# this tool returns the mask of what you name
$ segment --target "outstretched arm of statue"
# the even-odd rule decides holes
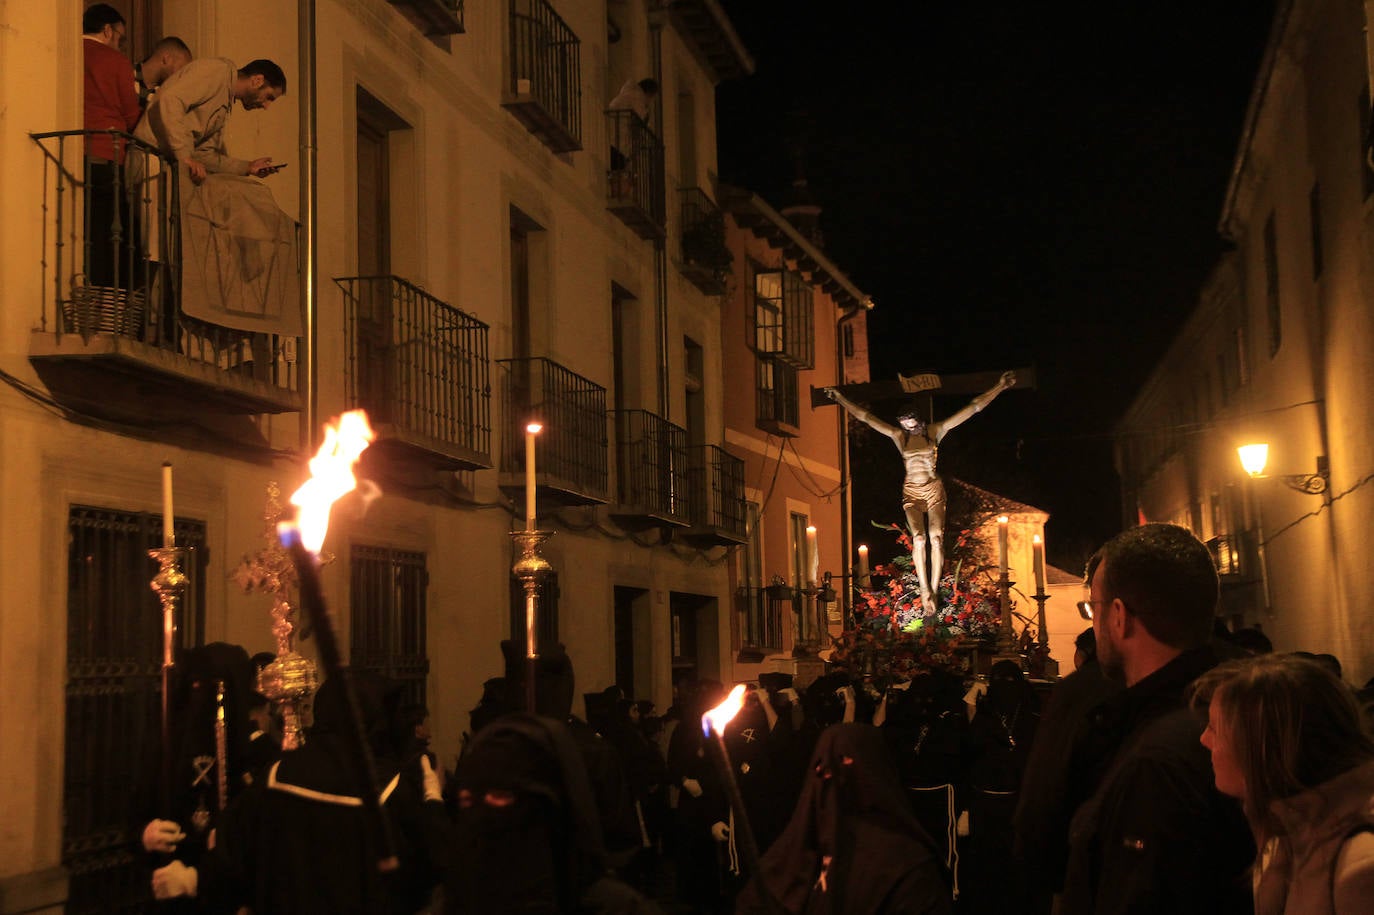
[[[929,435],[937,441],[945,434],[988,406],[1001,392],[1014,386],[1016,381],[1014,371],[1005,371],[995,385],[987,391],[977,396],[966,406],[949,417],[932,425]]]
[[[847,398],[835,387],[827,387],[822,389],[826,395],[858,420],[864,423],[880,433],[891,436],[898,431],[895,427],[879,419],[866,409],[859,406]]]

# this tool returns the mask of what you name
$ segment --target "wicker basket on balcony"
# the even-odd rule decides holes
[[[146,293],[144,289],[128,290],[106,286],[83,285],[73,288],[71,298],[62,301],[63,330],[88,336],[98,334],[115,334],[138,338],[144,323],[146,308]]]

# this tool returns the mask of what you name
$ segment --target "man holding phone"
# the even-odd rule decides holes
[[[192,182],[199,185],[210,172],[265,177],[278,171],[270,157],[243,160],[229,156],[225,148],[224,131],[236,100],[247,111],[265,109],[286,93],[286,78],[280,66],[270,60],[260,59],[252,61],[240,69],[225,57],[194,60],[165,82],[155,97],[136,134],[186,165]]]

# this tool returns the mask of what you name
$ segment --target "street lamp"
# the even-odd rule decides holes
[[[1325,455],[1319,455],[1316,459],[1316,473],[1279,475],[1274,477],[1290,489],[1312,495],[1320,495],[1326,491],[1329,479],[1329,467]],[[1269,445],[1266,443],[1252,443],[1237,447],[1238,455],[1243,468],[1252,479],[1268,479],[1264,472],[1267,462]]]

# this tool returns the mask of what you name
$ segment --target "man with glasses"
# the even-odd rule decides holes
[[[1241,810],[1215,790],[1208,753],[1198,741],[1204,724],[1187,707],[1186,692],[1192,681],[1221,660],[1209,643],[1218,596],[1218,579],[1207,548],[1185,528],[1169,524],[1148,524],[1120,533],[1101,548],[1088,563],[1090,598],[1079,606],[1092,617],[1102,671],[1123,683],[1126,689],[1096,707],[1071,767],[1085,782],[1069,833],[1070,850],[1060,910],[1065,915],[1141,912],[1196,913],[1249,913],[1252,907],[1244,874],[1255,853]]]

